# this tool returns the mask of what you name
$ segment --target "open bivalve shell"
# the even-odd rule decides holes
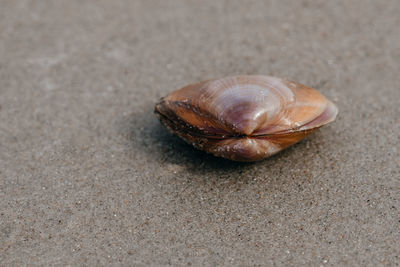
[[[160,100],[155,107],[155,112],[162,124],[187,142],[198,148],[214,155],[236,161],[242,161],[247,162],[260,160],[275,154],[302,139],[322,126],[332,121],[337,117],[338,110],[334,104],[314,89],[297,83],[269,76],[244,75],[229,77],[192,84],[173,92]]]

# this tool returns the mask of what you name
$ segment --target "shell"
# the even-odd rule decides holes
[[[155,113],[166,127],[183,139],[197,148],[217,156],[226,158],[231,160],[247,162],[260,160],[275,154],[289,146],[299,141],[322,126],[332,121],[336,118],[338,111],[335,105],[314,89],[297,83],[269,76],[243,75],[229,77],[192,84],[173,92],[160,100],[155,107]]]

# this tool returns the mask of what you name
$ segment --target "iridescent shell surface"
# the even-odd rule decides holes
[[[335,105],[314,89],[300,84],[269,76],[242,75],[229,77],[192,84],[173,92],[160,100],[155,107],[155,113],[166,127],[189,143],[200,149],[217,156],[237,161],[243,161],[247,162],[260,160],[270,156],[299,141],[320,127],[334,120],[338,112]]]

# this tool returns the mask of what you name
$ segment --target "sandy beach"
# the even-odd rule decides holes
[[[181,0],[153,1],[6,1],[0,5],[0,266],[7,266],[96,266],[369,266],[395,266],[400,264],[400,5],[399,0],[285,1],[185,1]],[[237,74],[258,74],[275,76],[298,82],[317,89],[338,106],[339,114],[336,121],[320,129],[299,143],[266,160],[254,163],[237,163],[214,157],[193,148],[165,130],[154,115],[154,104],[163,96],[190,83]]]

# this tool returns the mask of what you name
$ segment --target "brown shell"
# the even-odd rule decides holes
[[[229,77],[192,84],[173,92],[159,101],[155,107],[155,113],[163,124],[173,132],[197,148],[221,157],[237,161],[256,161],[266,158],[299,141],[320,127],[334,120],[338,112],[335,105],[314,89],[300,84],[269,76],[242,75]]]

